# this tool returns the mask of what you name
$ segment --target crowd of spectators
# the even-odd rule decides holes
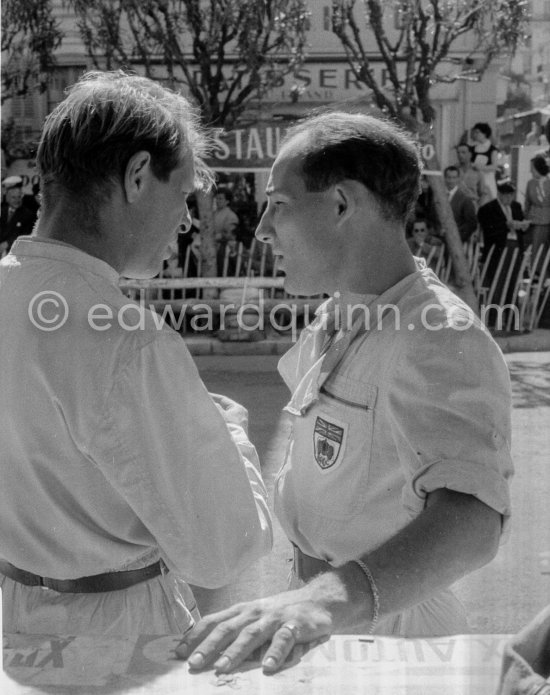
[[[525,189],[523,207],[517,199],[517,188],[500,164],[499,151],[492,139],[492,129],[488,123],[477,123],[471,128],[469,140],[464,138],[455,146],[456,161],[445,168],[443,174],[453,216],[462,242],[480,245],[479,264],[483,270],[483,283],[488,289],[495,280],[500,263],[501,278],[509,271],[500,262],[504,250],[518,248],[515,264],[521,264],[526,253],[530,254],[530,263],[522,263],[525,270],[536,277],[537,268],[542,266],[545,255],[550,247],[550,150],[542,150],[530,160],[531,176]],[[407,229],[408,243],[414,254],[431,260],[431,266],[442,255],[449,262],[445,234],[440,223],[428,177],[422,176],[421,191]],[[514,254],[509,253],[504,257],[510,262]],[[444,247],[436,253],[430,250],[434,247]],[[550,121],[545,130],[550,132]]]
[[[525,189],[523,207],[516,199],[517,189],[499,168],[499,152],[492,138],[492,130],[489,124],[480,122],[471,127],[468,140],[462,138],[455,148],[456,161],[446,167],[443,173],[452,211],[462,242],[480,243],[481,247],[480,262],[486,263],[485,284],[490,285],[498,265],[501,253],[512,245],[518,247],[521,256],[529,249],[533,258],[541,258],[550,246],[550,151],[542,150],[531,159],[531,177]],[[258,208],[247,176],[239,176],[233,181],[221,179],[214,196],[214,237],[218,276],[273,273],[273,257],[254,240],[254,231],[264,210]],[[2,181],[2,207],[0,225],[0,256],[6,255],[17,236],[30,234],[36,221],[40,204],[39,184],[34,183],[31,194],[23,194],[23,177],[9,176]],[[428,259],[433,269],[440,258],[448,260],[445,236],[440,223],[428,177],[423,175],[416,207],[407,227],[407,241],[414,254]],[[170,278],[200,276],[202,263],[200,222],[197,201],[190,199],[192,226],[188,234],[181,234],[172,256],[165,264],[163,275]]]

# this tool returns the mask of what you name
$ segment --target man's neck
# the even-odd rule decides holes
[[[408,275],[415,272],[417,268],[404,235],[393,243],[381,243],[375,250],[369,249],[356,253],[353,258],[348,257],[345,263],[346,270],[345,276],[335,289],[360,294],[381,294],[399,282]]]
[[[43,239],[62,243],[76,248],[107,263],[118,270],[116,254],[114,254],[108,239],[101,232],[101,226],[89,218],[85,221],[82,211],[61,206],[50,213],[43,211],[38,221],[34,236],[39,239]]]

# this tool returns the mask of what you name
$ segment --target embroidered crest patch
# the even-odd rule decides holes
[[[333,466],[337,461],[340,451],[344,434],[344,429],[320,417],[317,416],[314,431],[314,452],[315,458],[319,466],[324,470]]]

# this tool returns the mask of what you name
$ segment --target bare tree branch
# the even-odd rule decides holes
[[[55,64],[54,51],[60,44],[63,37],[58,21],[54,18],[50,0],[4,0],[2,4],[1,32],[2,68],[2,86],[1,103],[15,96],[23,96],[33,88],[43,93],[47,87],[48,79]]]
[[[370,90],[376,105],[391,116],[400,120],[425,143],[433,143],[433,123],[435,119],[435,110],[432,104],[431,89],[436,82],[454,82],[471,76],[464,72],[461,60],[456,71],[442,70],[443,66],[448,67],[448,57],[457,39],[467,33],[471,44],[469,57],[483,58],[476,61],[476,76],[479,80],[492,60],[499,54],[512,52],[524,38],[527,18],[527,0],[465,0],[461,2],[446,0],[363,0],[366,18],[366,32],[361,32],[354,15],[355,0],[333,0],[333,30],[339,38],[356,79]],[[475,308],[475,297],[453,216],[441,181],[435,178],[432,186],[453,261],[457,283],[463,287],[465,300]],[[391,83],[391,93],[376,76],[371,67],[372,48],[367,46],[367,39],[372,34]],[[388,35],[393,32],[397,39],[393,46]],[[435,160],[429,163],[436,170],[440,164]]]

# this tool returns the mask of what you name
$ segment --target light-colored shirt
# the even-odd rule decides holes
[[[513,469],[510,455],[511,399],[508,370],[498,347],[471,311],[419,261],[422,268],[376,298],[365,298],[369,330],[365,330],[365,311],[355,309],[353,328],[322,355],[327,314],[334,313],[335,299],[327,300],[314,323],[303,331],[299,342],[280,360],[279,371],[293,394],[285,410],[291,415],[292,431],[285,460],[275,487],[275,511],[289,539],[304,552],[337,566],[368,553],[392,537],[423,510],[429,493],[443,487],[475,496],[507,519],[510,514],[508,481]],[[444,600],[407,624],[412,612],[404,611],[390,629],[397,634],[434,634],[435,630],[457,631],[455,618],[444,615]]]
[[[461,179],[459,186],[463,191],[474,203],[477,209],[492,198],[491,193],[485,182],[484,174],[470,166],[465,170],[460,168]]]
[[[235,212],[228,207],[225,207],[215,211],[214,216],[214,233],[216,241],[225,241],[233,239],[234,235],[233,233],[239,222],[239,219]]]
[[[271,522],[256,452],[246,435],[246,410],[231,401],[209,396],[183,340],[175,331],[154,321],[152,313],[124,296],[118,286],[119,274],[106,263],[68,245],[27,237],[16,240],[11,253],[0,261],[0,353],[2,357],[0,396],[1,425],[0,430],[0,556],[18,567],[43,576],[64,579],[144,566],[162,558],[170,570],[186,581],[209,588],[232,582],[247,565],[271,549]]]

